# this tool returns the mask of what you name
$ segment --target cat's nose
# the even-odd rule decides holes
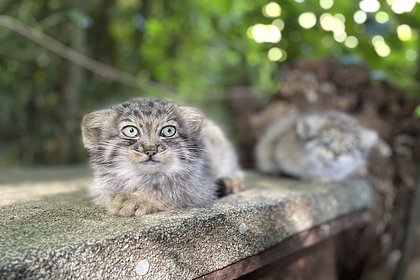
[[[143,145],[143,153],[150,157],[152,157],[156,155],[160,150],[160,145],[152,145],[148,144],[150,145]]]
[[[337,150],[333,150],[333,155],[334,159],[336,159],[341,155],[341,151]]]
[[[146,151],[146,149],[142,152],[145,154],[149,156],[150,157],[152,157],[157,154],[157,148],[153,148],[151,149],[147,149]]]

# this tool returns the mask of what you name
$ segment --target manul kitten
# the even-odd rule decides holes
[[[108,209],[111,213],[124,216],[140,215],[166,210],[207,205],[215,200],[219,184],[224,186],[227,193],[239,192],[243,187],[243,174],[238,164],[237,157],[232,146],[223,133],[214,123],[206,119],[200,111],[194,108],[181,106],[164,100],[145,98],[136,98],[110,108],[93,112],[85,116],[82,123],[83,143],[88,152],[90,161],[94,174],[94,183],[89,190],[96,203]]]
[[[256,156],[258,169],[263,172],[270,173],[278,173],[306,180],[312,180],[325,182],[343,180],[365,166],[370,149],[378,142],[377,133],[361,126],[356,119],[344,113],[332,111],[303,114],[295,114],[286,118],[278,120],[271,124],[261,137],[256,148]]]

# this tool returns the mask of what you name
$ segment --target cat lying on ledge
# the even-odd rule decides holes
[[[273,122],[261,137],[256,148],[257,169],[266,173],[279,173],[295,178],[312,181],[327,182],[344,180],[356,172],[365,169],[368,155],[371,148],[380,141],[375,131],[362,127],[356,119],[344,113],[332,111],[303,114],[295,114]]]
[[[202,113],[195,108],[185,107],[163,100],[147,98],[136,98],[110,108],[93,112],[85,116],[82,122],[82,134],[84,146],[88,152],[91,165],[94,172],[94,183],[89,190],[96,203],[106,208],[113,214],[125,216],[139,216],[164,210],[207,205],[216,198],[219,184],[223,185],[226,193],[235,193],[243,188],[243,175],[233,148],[220,129],[212,122],[206,119]]]

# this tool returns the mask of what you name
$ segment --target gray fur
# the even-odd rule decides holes
[[[159,201],[168,209],[172,209],[205,205],[211,203],[216,197],[216,180],[224,176],[242,176],[236,157],[232,147],[223,134],[212,122],[207,121],[201,112],[194,108],[180,106],[176,104],[162,100],[146,98],[137,98],[107,109],[93,112],[85,116],[82,123],[83,143],[88,152],[92,169],[94,173],[94,184],[89,189],[96,203],[108,208],[114,196],[120,193],[142,193]],[[137,139],[129,139],[121,132],[124,126],[136,126],[141,131]],[[160,135],[161,128],[169,125],[175,127],[177,131],[173,137],[166,138]],[[157,163],[147,161],[149,149],[153,149]],[[213,131],[217,132],[215,137]],[[214,163],[219,160],[223,162]]]
[[[307,180],[338,181],[346,178],[365,166],[370,149],[379,141],[376,132],[362,127],[353,117],[340,112],[328,111],[308,114],[295,114],[274,122],[261,137],[256,148],[257,167],[261,171],[271,173],[281,173]]]

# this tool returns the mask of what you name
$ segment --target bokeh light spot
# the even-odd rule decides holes
[[[399,25],[396,30],[397,30],[397,34],[399,39],[402,41],[408,41],[413,38],[412,31],[412,30],[410,26],[406,24],[401,24],[403,25]]]
[[[301,14],[298,19],[299,24],[304,28],[307,29],[309,29],[315,26],[317,21],[317,19],[314,13],[310,12],[306,12],[306,13]]]
[[[373,40],[371,40],[373,44],[375,44],[379,42],[383,42],[384,40],[384,38],[382,36],[378,35],[375,36],[371,39]]]
[[[386,57],[390,55],[391,51],[390,47],[387,45],[383,37],[379,35],[377,35],[372,38],[372,43],[377,54],[381,57]]]
[[[281,8],[279,4],[275,2],[270,2],[264,6],[262,11],[264,16],[269,17],[279,17],[281,14]]]
[[[339,13],[337,14],[335,14],[334,17],[336,19],[342,23],[343,24],[344,24],[346,19],[344,15]]]
[[[358,10],[360,11],[356,11],[353,16],[354,21],[359,24],[363,24],[367,19],[367,14],[365,12]]]
[[[400,14],[410,12],[412,11],[416,3],[416,0],[387,0],[388,3],[391,7],[392,11],[396,13],[396,14]]]
[[[349,36],[345,39],[344,43],[346,47],[347,46],[349,48],[354,48],[358,46],[358,39],[354,36]]]
[[[247,33],[249,37],[253,39],[258,43],[278,43],[281,39],[281,33],[279,29],[276,25],[271,25],[257,24],[255,25],[250,27],[250,28]]]
[[[378,0],[363,0],[359,2],[359,8],[363,11],[367,13],[373,13],[377,12],[380,8],[380,4]]]
[[[416,61],[418,56],[418,54],[416,50],[414,49],[409,49],[405,52],[405,56],[408,61]]]
[[[344,31],[340,32],[334,32],[333,36],[336,41],[341,43],[345,41],[347,38],[347,33]]]
[[[321,15],[320,20],[320,24],[322,28],[326,31],[332,31],[334,27],[335,23],[335,19],[332,15],[328,13],[325,13]]]
[[[380,11],[375,14],[375,20],[379,23],[383,24],[389,21],[389,16],[386,12],[382,11]]]
[[[36,60],[37,64],[41,67],[47,67],[49,65],[50,61],[50,60],[49,56],[45,53],[41,53],[41,54],[37,56]]]
[[[329,9],[333,6],[334,2],[334,0],[320,0],[320,7],[325,10]]]
[[[274,20],[273,20],[272,24],[278,27],[278,28],[281,32],[284,28],[285,24],[283,20],[279,18]]]
[[[267,56],[268,54],[268,59],[271,61],[278,61],[282,59],[283,54],[281,49],[276,47],[274,47],[269,50]]]
[[[345,29],[345,17],[341,14],[332,15],[328,13],[325,13],[321,15],[320,20],[320,24],[323,29],[327,31],[332,31],[334,34],[334,39],[339,42],[344,42],[347,36]]]

